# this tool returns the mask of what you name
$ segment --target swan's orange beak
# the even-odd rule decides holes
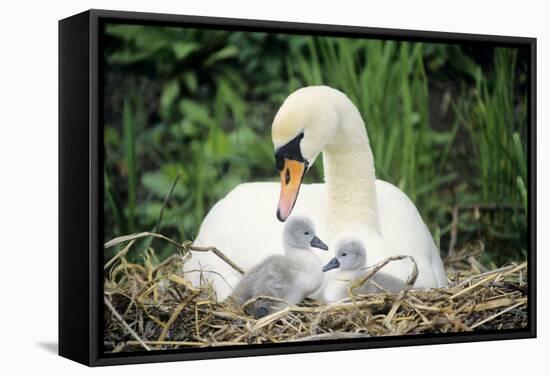
[[[290,215],[297,199],[302,181],[304,175],[307,167],[306,163],[284,158],[284,165],[280,172],[281,184],[281,189],[279,202],[277,212],[277,218],[283,223]]]

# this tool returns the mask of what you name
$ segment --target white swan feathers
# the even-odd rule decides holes
[[[447,286],[447,279],[439,252],[427,227],[411,200],[397,187],[375,178],[374,161],[364,123],[355,105],[340,91],[324,86],[313,86],[297,90],[287,98],[274,118],[272,130],[276,164],[280,172],[280,183],[247,183],[239,185],[213,206],[201,225],[195,245],[216,246],[246,271],[270,255],[283,253],[282,234],[284,221],[293,213],[311,218],[321,239],[327,239],[330,247],[342,239],[352,237],[358,239],[369,252],[369,266],[391,256],[400,254],[413,256],[420,270],[415,288],[431,288]],[[201,274],[212,281],[220,300],[227,298],[242,276],[212,253],[196,253],[184,266],[185,275],[195,284],[199,283]],[[321,152],[323,156],[325,184],[302,184],[302,178]],[[404,282],[411,268],[407,262],[393,262],[385,267],[387,273]],[[329,252],[320,255],[323,262],[328,262],[333,253]],[[328,271],[325,275],[325,282],[335,274]]]

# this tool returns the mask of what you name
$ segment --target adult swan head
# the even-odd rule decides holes
[[[321,152],[323,152],[324,171],[327,188],[329,231],[333,233],[348,227],[350,222],[362,222],[374,230],[379,230],[378,214],[376,207],[376,195],[374,162],[364,122],[358,110],[348,97],[339,91],[325,86],[312,86],[297,90],[287,98],[275,116],[272,127],[272,138],[275,149],[276,165],[280,172],[281,186],[277,217],[281,221],[285,221],[290,215],[298,197],[302,179]]]

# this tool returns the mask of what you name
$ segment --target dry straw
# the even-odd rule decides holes
[[[511,329],[527,327],[527,263],[513,264],[491,271],[486,270],[477,260],[483,248],[476,244],[453,253],[452,257],[445,262],[451,283],[449,288],[424,291],[411,289],[418,274],[415,266],[404,289],[398,295],[387,293],[363,295],[356,293],[356,289],[387,263],[410,256],[399,256],[388,259],[370,269],[364,277],[349,288],[349,298],[328,306],[310,299],[298,306],[291,306],[258,320],[246,314],[243,309],[228,302],[218,302],[211,286],[193,287],[181,272],[183,263],[190,257],[189,251],[213,252],[236,270],[243,271],[219,250],[212,247],[195,247],[190,242],[180,243],[159,234],[145,232],[113,239],[105,244],[105,248],[120,247],[119,251],[105,264],[104,287],[104,348],[106,352],[117,352],[199,347],[342,339],[379,336]],[[138,238],[153,237],[172,244],[177,251],[161,263],[154,263],[154,250],[150,247],[145,254],[143,264],[129,263],[125,257]]]

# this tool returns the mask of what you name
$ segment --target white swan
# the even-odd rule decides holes
[[[308,218],[295,216],[288,221],[283,232],[284,255],[274,255],[270,256],[249,270],[243,277],[236,287],[231,297],[237,304],[241,305],[251,298],[262,296],[267,296],[281,299],[291,304],[297,304],[303,301],[306,297],[320,288],[323,282],[323,264],[312,247],[318,248],[327,251],[328,247],[317,237],[313,223]],[[263,306],[260,300],[260,306],[252,306],[252,315],[258,318],[273,312],[273,308],[277,309],[277,307]]]
[[[298,89],[286,99],[276,115],[271,129],[277,165],[280,170],[281,183],[248,183],[239,185],[213,206],[201,225],[195,244],[202,245],[214,245],[224,252],[236,263],[247,270],[271,254],[281,253],[282,223],[277,221],[275,214],[283,221],[292,213],[312,218],[320,238],[329,240],[329,246],[337,243],[340,239],[352,237],[359,239],[369,251],[369,266],[390,256],[400,254],[414,256],[420,272],[414,287],[419,288],[443,287],[448,283],[441,258],[430,233],[414,205],[406,195],[396,187],[384,181],[376,180],[372,153],[363,120],[354,104],[340,91],[322,85]],[[184,267],[185,274],[195,285],[200,282],[198,270],[211,280],[218,294],[218,299],[223,299],[229,295],[242,276],[212,253],[197,253]],[[302,176],[322,151],[326,184],[301,184]],[[394,262],[386,266],[387,273],[404,281],[410,269],[407,263]],[[328,262],[332,255],[321,254],[322,262]],[[331,278],[331,272],[327,272],[324,278]],[[275,206],[279,195],[279,207]]]

